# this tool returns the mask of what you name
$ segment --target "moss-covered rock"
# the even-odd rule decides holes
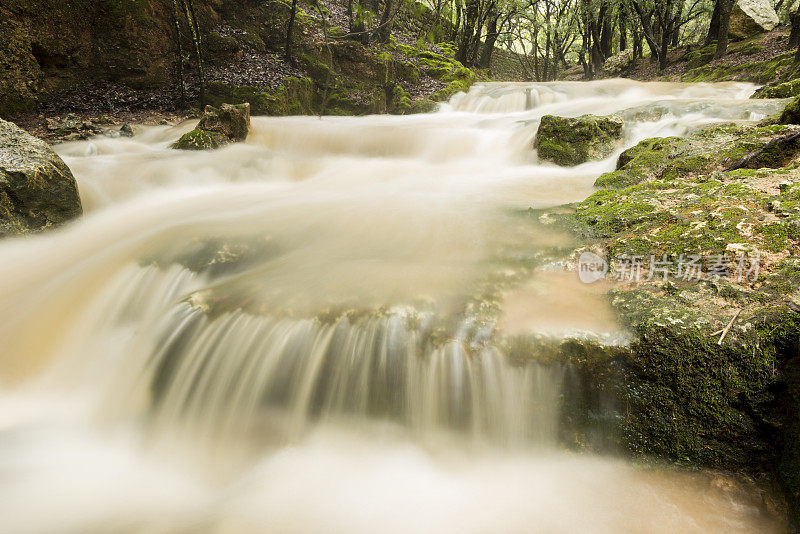
[[[197,126],[197,129],[206,132],[216,132],[226,137],[229,141],[233,142],[244,141],[247,137],[250,127],[250,103],[234,104],[234,105],[223,103],[218,109],[211,106],[206,106],[203,116]]]
[[[216,149],[229,144],[230,140],[223,135],[217,132],[213,132],[197,129],[195,129],[183,135],[171,148],[183,150],[203,150]]]
[[[28,134],[12,123],[0,120],[0,236],[30,232],[61,224],[82,214],[82,209],[75,179],[66,165],[46,143]]]
[[[208,101],[215,106],[219,106],[224,103],[241,104],[250,103],[250,110],[253,115],[268,115],[272,116],[293,115],[309,115],[314,113],[318,97],[314,84],[310,78],[303,78],[289,77],[283,80],[282,85],[275,89],[261,90],[255,86],[241,85],[230,85],[223,82],[210,82],[208,89]]]
[[[780,83],[767,85],[756,90],[751,97],[755,99],[776,98],[790,98],[800,96],[800,80],[796,80],[798,79]]]
[[[765,84],[777,81],[786,81],[792,77],[795,65],[793,52],[787,52],[761,61],[721,63],[716,61],[693,68],[686,72],[681,79],[687,82],[711,82],[735,80]]]
[[[800,124],[800,97],[795,97],[786,107],[781,114],[779,120],[779,124]]]
[[[609,156],[619,145],[622,138],[622,120],[616,116],[602,117],[591,115],[585,115],[575,118],[569,118],[546,115],[541,120],[534,143],[536,149],[541,160],[550,161],[562,166],[573,166],[595,159],[602,159]]]
[[[602,67],[604,73],[610,76],[617,76],[622,74],[631,67],[634,62],[633,48],[624,50],[606,59]]]
[[[437,102],[431,99],[426,98],[422,97],[424,98],[419,98],[412,101],[409,113],[427,113],[431,112],[435,110],[437,106]]]
[[[620,281],[611,293],[611,303],[621,322],[633,334],[634,342],[608,359],[595,361],[585,372],[601,381],[594,389],[610,392],[615,416],[603,417],[614,433],[616,446],[637,456],[665,458],[687,465],[742,471],[758,476],[777,476],[797,519],[800,515],[800,355],[800,317],[786,302],[800,302],[800,177],[794,146],[756,161],[757,167],[725,171],[731,163],[795,129],[784,126],[754,127],[729,124],[705,128],[686,137],[644,141],[621,155],[617,170],[600,177],[595,185],[602,188],[562,218],[589,241],[594,250],[603,251],[613,274]],[[638,257],[640,277],[620,277],[622,264]],[[653,261],[661,261],[666,254],[668,281]]]

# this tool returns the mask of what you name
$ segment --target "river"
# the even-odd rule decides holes
[[[756,87],[747,83],[681,84],[609,81],[536,84],[485,83],[455,97],[435,113],[411,116],[253,118],[248,142],[209,152],[179,152],[168,146],[194,125],[139,127],[134,138],[97,138],[55,147],[76,175],[86,216],[54,232],[0,243],[0,531],[11,533],[503,533],[780,532],[784,526],[764,509],[757,495],[728,488],[728,478],[568,450],[559,443],[560,406],[564,396],[565,367],[535,360],[511,361],[497,340],[507,335],[590,336],[609,344],[626,341],[605,301],[601,284],[584,285],[559,260],[580,243],[547,225],[547,210],[588,197],[599,174],[613,169],[619,151],[649,137],[679,135],[703,125],[726,121],[755,121],[778,110],[779,102],[746,99]],[[609,159],[566,169],[538,162],[532,143],[542,114],[574,115],[618,113],[625,121],[625,144]]]

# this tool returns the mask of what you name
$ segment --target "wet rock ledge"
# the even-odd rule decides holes
[[[598,191],[569,211],[548,218],[578,235],[588,246],[574,252],[575,261],[584,251],[598,255],[610,270],[606,277],[616,280],[609,301],[634,340],[628,348],[609,348],[577,341],[564,342],[553,354],[574,366],[575,384],[567,414],[574,422],[569,439],[579,448],[611,447],[635,456],[665,459],[687,466],[733,471],[781,489],[795,522],[800,518],[800,206],[800,127],[775,117],[756,127],[729,123],[708,127],[681,138],[647,139],[621,154],[616,170],[597,178]],[[592,441],[599,426],[613,439],[599,446]],[[531,354],[531,347],[516,339],[516,352]]]

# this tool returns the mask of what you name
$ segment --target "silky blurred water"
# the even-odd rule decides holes
[[[532,257],[575,244],[571,238],[519,214],[585,199],[598,175],[613,168],[618,152],[647,137],[677,135],[716,121],[754,121],[779,109],[780,102],[746,99],[755,87],[745,83],[675,84],[612,80],[587,83],[479,84],[431,114],[411,116],[253,118],[249,141],[211,152],[179,152],[168,146],[194,125],[139,127],[133,139],[96,138],[55,147],[77,177],[86,216],[54,232],[0,243],[0,531],[14,533],[477,532],[780,532],[781,523],[763,509],[758,496],[702,474],[633,466],[621,460],[563,452],[557,441],[564,369],[553,364],[510,362],[494,340],[504,333],[589,331],[608,336],[618,329],[602,295],[566,274],[520,269],[509,258]],[[625,121],[625,143],[608,159],[567,169],[539,163],[531,142],[543,114],[573,115],[619,113]],[[497,280],[510,280],[495,307],[481,308],[480,289]]]

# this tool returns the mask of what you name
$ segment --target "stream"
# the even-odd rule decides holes
[[[627,341],[606,301],[604,284],[583,284],[560,258],[582,245],[538,215],[590,196],[596,177],[614,168],[618,153],[648,137],[680,136],[694,128],[725,121],[756,121],[781,109],[779,101],[747,99],[757,86],[748,83],[682,84],[606,80],[594,82],[482,83],[430,114],[404,116],[254,118],[247,142],[208,152],[175,151],[168,146],[195,125],[137,127],[134,138],[98,138],[55,146],[77,179],[86,216],[56,231],[0,242],[0,529],[8,533],[220,533],[639,533],[782,532],[785,526],[765,509],[758,495],[730,487],[725,477],[568,450],[559,441],[560,410],[569,370],[560,364],[510,358],[498,340],[507,335],[586,336],[616,345]],[[587,113],[620,115],[625,122],[624,145],[608,159],[566,168],[538,162],[532,144],[541,115],[576,116]]]

